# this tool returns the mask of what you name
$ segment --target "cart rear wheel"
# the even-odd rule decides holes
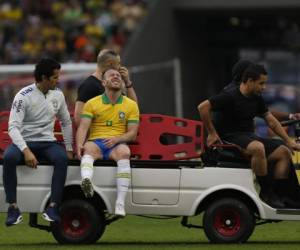
[[[253,212],[249,208],[245,203],[237,199],[233,198],[223,198],[215,201],[209,205],[204,214],[203,221],[204,230],[206,235],[211,242],[216,243],[233,243],[246,242],[251,235],[254,229],[255,225],[255,220]]]

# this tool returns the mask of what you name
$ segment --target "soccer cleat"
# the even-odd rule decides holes
[[[90,198],[93,197],[94,192],[92,183],[90,179],[89,178],[85,178],[82,180],[81,187],[81,188],[86,198]]]
[[[23,220],[23,218],[19,209],[12,206],[11,205],[8,209],[7,213],[6,226],[10,226],[18,224]]]
[[[60,222],[61,220],[57,206],[49,206],[44,212],[42,215],[45,220],[51,222]]]
[[[116,216],[125,217],[126,215],[125,209],[124,208],[124,204],[118,203],[116,203],[115,206],[115,214]]]

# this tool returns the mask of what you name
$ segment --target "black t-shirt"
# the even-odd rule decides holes
[[[239,132],[254,132],[254,118],[257,116],[262,117],[269,111],[262,96],[247,97],[242,94],[238,88],[234,88],[227,91],[223,91],[218,95],[211,97],[209,100],[212,106],[212,110],[220,112],[221,116],[215,121],[215,125],[216,129],[220,136],[227,134]]]
[[[222,91],[225,91],[226,92],[236,88],[239,87],[240,83],[235,81],[230,82],[228,85],[227,85],[224,87]]]
[[[213,112],[212,113],[213,124],[216,126],[216,124],[219,124],[223,122],[222,120],[224,115],[222,112],[215,111]],[[239,84],[237,82],[233,81],[227,85],[222,89],[221,93],[225,93],[231,90],[235,89],[239,87]]]
[[[102,94],[104,92],[104,88],[100,80],[98,80],[95,76],[91,75],[82,82],[78,89],[77,94],[77,101],[80,101],[85,103],[92,98]]]

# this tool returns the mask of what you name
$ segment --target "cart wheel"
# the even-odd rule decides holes
[[[100,238],[104,232],[106,224],[104,215],[103,211],[97,209],[90,203],[84,200],[66,200],[61,206],[60,212],[61,216],[61,223],[51,223],[52,233],[54,237],[59,243],[64,244],[72,244],[77,243],[87,244],[96,242]]]
[[[246,242],[252,233],[254,229],[255,225],[255,220],[253,212],[249,208],[245,203],[237,199],[233,198],[223,198],[215,201],[209,205],[204,214],[203,221],[204,230],[207,237],[211,242],[216,243],[237,243]]]

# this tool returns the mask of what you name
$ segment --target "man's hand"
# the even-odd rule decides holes
[[[83,145],[77,145],[77,152],[76,150],[77,157],[80,161],[81,160],[82,154],[84,148]]]
[[[36,170],[38,162],[35,156],[31,151],[29,148],[25,148],[23,151],[25,162],[25,163],[28,167],[35,168]]]
[[[207,146],[209,147],[213,144],[217,142],[221,143],[222,142],[220,138],[217,133],[212,133],[214,134],[209,134],[207,138]]]
[[[73,153],[73,151],[67,151],[67,156],[69,160],[72,160],[74,158]]]
[[[106,147],[110,148],[117,144],[118,142],[119,144],[119,140],[118,137],[111,137],[113,138],[104,139],[103,142],[104,143]]]
[[[300,120],[300,113],[293,113],[295,114],[290,114],[289,117],[289,119],[294,120]]]
[[[129,72],[127,68],[123,66],[121,68],[120,66],[119,73],[120,73],[123,80],[125,84],[125,87],[127,87],[131,85],[132,84],[129,77]]]
[[[287,143],[287,145],[291,150],[300,151],[300,145],[293,140],[291,138]]]

